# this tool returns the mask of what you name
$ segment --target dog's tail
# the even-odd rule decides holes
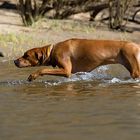
[[[0,57],[4,57],[4,56],[2,52],[0,52]]]

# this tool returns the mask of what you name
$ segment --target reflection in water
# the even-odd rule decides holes
[[[1,71],[0,72],[0,139],[5,140],[47,140],[70,140],[74,139],[87,140],[99,139],[108,140],[116,140],[120,139],[125,140],[140,140],[140,134],[139,132],[140,128],[140,79],[134,80],[130,78],[128,73],[121,67],[116,68],[113,66],[100,68],[90,73],[79,73],[68,79],[66,78],[50,76],[45,76],[31,83],[26,81],[27,76],[36,68],[24,69],[18,69],[11,63],[2,63],[0,66]]]

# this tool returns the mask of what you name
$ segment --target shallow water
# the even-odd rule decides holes
[[[60,77],[50,76],[46,76],[39,78],[33,82],[30,83],[26,81],[28,75],[39,68],[26,68],[20,69],[15,67],[12,62],[1,62],[0,65],[0,139],[5,140],[76,140],[125,140],[140,140],[140,80],[135,80],[131,79],[127,71],[119,65],[115,66],[108,66],[102,67],[90,73],[78,73],[74,75],[69,79]]]

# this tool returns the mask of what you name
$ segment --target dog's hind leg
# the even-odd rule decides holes
[[[131,47],[127,46],[129,47],[125,49],[126,50],[122,52],[122,65],[123,65],[127,68],[130,73],[132,77],[132,78],[136,79],[134,78],[140,78],[140,49],[137,45],[133,44],[129,44],[131,45]]]

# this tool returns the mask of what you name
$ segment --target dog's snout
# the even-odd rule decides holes
[[[18,60],[14,60],[15,65],[18,66],[19,66],[19,61]]]

